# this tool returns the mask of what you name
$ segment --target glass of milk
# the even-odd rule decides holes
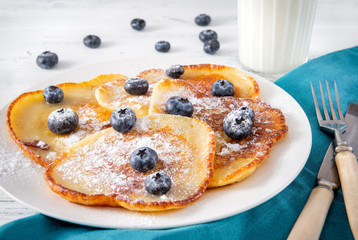
[[[317,0],[238,0],[239,48],[239,56],[241,64],[254,71],[262,73],[277,74],[283,74],[304,63],[307,59]]]

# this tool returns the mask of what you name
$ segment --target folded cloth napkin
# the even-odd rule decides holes
[[[287,188],[270,200],[250,210],[222,220],[191,226],[160,230],[112,230],[87,227],[69,223],[47,217],[39,214],[6,224],[0,228],[0,239],[115,239],[190,239],[278,239],[286,239],[305,203],[312,189],[315,185],[315,179],[322,160],[329,144],[332,140],[331,136],[319,130],[312,100],[309,83],[311,82],[317,87],[318,80],[331,82],[336,81],[339,89],[341,105],[345,113],[349,101],[358,101],[358,47],[352,48],[332,53],[310,61],[287,74],[275,82],[279,86],[295,98],[304,110],[310,121],[313,138],[312,149],[306,165],[299,175]],[[320,239],[353,239],[347,219],[342,193],[340,189],[332,202]]]

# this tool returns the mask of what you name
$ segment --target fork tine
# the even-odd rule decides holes
[[[333,120],[337,120],[336,114],[335,113],[335,109],[334,109],[332,101],[330,92],[328,82],[326,81],[327,94],[328,96],[330,107],[331,113]]]
[[[344,119],[344,116],[343,116],[339,100],[338,92],[337,88],[336,81],[334,81],[335,93],[337,106],[338,110],[338,113],[341,121],[342,120]]]
[[[320,80],[319,83],[320,89],[322,104],[325,117],[325,120],[329,120],[330,118],[330,117],[328,113],[324,98],[322,87]]]
[[[321,113],[319,109],[318,102],[317,104],[317,99],[314,89],[312,85],[312,82],[310,82],[312,94],[314,102],[315,110],[316,110],[316,114],[318,121],[319,122],[323,120]]]

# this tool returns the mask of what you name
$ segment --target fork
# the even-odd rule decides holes
[[[316,95],[312,83],[310,83],[317,117],[320,129],[334,134],[335,138],[335,159],[342,188],[348,218],[352,232],[355,238],[358,239],[358,169],[357,158],[353,153],[353,149],[345,143],[342,133],[347,127],[347,124],[341,110],[338,93],[336,82],[334,84],[338,116],[334,113],[336,112],[332,102],[328,82],[326,81],[327,94],[332,117],[331,119],[326,106],[326,100],[325,102],[321,82],[319,82],[324,118],[322,116],[318,104]]]

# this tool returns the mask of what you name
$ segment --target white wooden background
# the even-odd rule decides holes
[[[234,62],[238,62],[237,49],[237,23],[236,0],[182,0],[178,1],[158,0],[121,0],[0,0],[0,108],[33,85],[64,71],[97,62],[137,57],[160,57],[164,54],[174,57],[187,56],[206,58],[209,62],[222,57]],[[338,50],[358,45],[358,0],[319,0],[315,20],[309,56],[310,59]],[[16,219],[35,214],[36,212],[16,202],[0,190],[0,226]],[[218,32],[221,49],[213,56],[203,53],[202,44],[198,39],[199,32],[209,28]],[[35,63],[37,55],[46,50],[50,50],[58,54],[60,61],[57,67],[51,70],[40,69]],[[83,37],[89,34],[96,34],[102,39],[102,46],[97,49],[90,49],[85,47],[82,42]],[[194,17],[201,13],[208,13],[212,18],[212,23],[207,27],[195,26]],[[173,45],[169,53],[159,53],[154,50],[154,43],[160,40],[167,40]],[[135,17],[146,19],[147,25],[144,31],[138,32],[131,29],[130,22]]]

